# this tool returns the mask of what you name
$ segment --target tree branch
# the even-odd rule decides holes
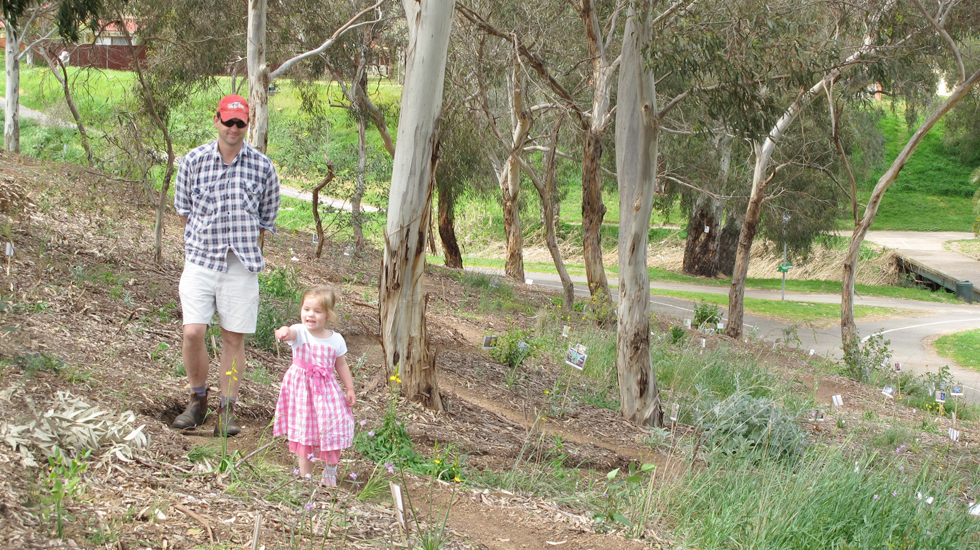
[[[360,11],[345,24],[339,28],[319,47],[294,57],[286,61],[278,68],[269,74],[269,80],[270,82],[279,76],[297,62],[314,55],[320,54],[336,42],[338,38],[349,30],[362,26],[376,23],[380,21],[380,18],[375,20],[362,22],[355,24],[354,22],[364,14],[381,6],[385,0],[379,0],[377,3]]]

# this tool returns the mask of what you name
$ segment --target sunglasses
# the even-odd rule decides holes
[[[234,126],[240,129],[246,128],[247,123],[239,119],[234,119],[226,121],[219,118],[220,122],[225,126],[230,128],[230,127]]]

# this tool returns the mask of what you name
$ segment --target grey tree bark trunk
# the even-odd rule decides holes
[[[21,41],[20,30],[9,23],[6,28],[5,61],[6,76],[5,99],[4,149],[9,152],[19,153],[19,65],[19,48]]]
[[[249,144],[265,154],[267,146],[269,123],[268,100],[268,91],[270,80],[268,67],[266,63],[266,38],[267,0],[249,0],[247,38],[246,52],[249,82]]]
[[[630,2],[625,30],[618,90],[618,115],[616,119],[616,156],[620,198],[619,269],[620,294],[617,339],[617,368],[622,415],[628,419],[642,425],[661,426],[663,421],[659,390],[650,355],[650,336],[649,277],[647,269],[647,250],[649,226],[654,194],[657,190],[657,176],[659,133],[655,79],[645,63],[642,53],[653,38],[649,0]]]
[[[430,350],[425,321],[426,300],[423,294],[423,278],[425,263],[425,241],[434,183],[433,174],[437,160],[438,122],[441,111],[447,52],[454,8],[454,0],[403,0],[409,37],[397,143],[394,159],[384,250],[379,287],[381,338],[387,368],[400,374],[405,396],[437,410],[442,408],[435,371],[435,354]]]
[[[522,256],[523,242],[522,226],[520,217],[519,198],[521,187],[521,169],[520,158],[523,154],[523,148],[530,126],[530,118],[525,105],[525,98],[523,70],[515,53],[515,61],[513,69],[508,79],[510,91],[510,107],[512,134],[509,154],[500,179],[506,241],[506,253],[505,272],[507,276],[521,283],[525,282],[525,275]]]

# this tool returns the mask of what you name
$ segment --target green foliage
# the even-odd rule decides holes
[[[864,342],[857,345],[855,351],[845,355],[843,366],[845,375],[856,380],[875,383],[892,370],[888,362],[891,356],[889,348],[890,340],[885,340],[882,334],[876,333],[871,336]]]
[[[48,469],[45,481],[49,491],[48,501],[54,512],[56,530],[58,538],[62,538],[64,534],[64,523],[67,515],[65,509],[67,502],[76,496],[84,487],[81,483],[83,474],[87,468],[86,461],[91,454],[91,450],[82,451],[77,458],[71,459],[64,455],[60,447],[55,447],[53,455],[48,458]]]
[[[527,359],[534,356],[538,350],[538,345],[531,331],[519,330],[510,330],[503,335],[498,337],[497,345],[489,350],[491,356],[510,368],[513,372]]]
[[[272,270],[265,270],[259,273],[259,287],[260,291],[264,296],[281,300],[298,302],[302,294],[302,288],[298,280],[298,272],[294,269],[287,267],[278,267]]]
[[[606,474],[606,487],[601,500],[602,504],[601,509],[593,515],[597,531],[603,532],[624,527],[629,537],[634,538],[642,534],[651,503],[652,482],[646,480],[656,470],[656,465],[646,463],[639,466],[635,463],[630,463],[627,472],[621,472],[619,467]]]
[[[694,316],[693,325],[700,328],[710,327],[708,325],[715,326],[722,321],[722,312],[719,305],[705,301],[697,301],[694,306]]]
[[[24,371],[29,376],[34,376],[41,372],[45,372],[53,374],[58,374],[65,366],[64,362],[56,357],[45,352],[27,352],[13,357],[13,363]]]
[[[771,399],[755,398],[745,392],[739,392],[718,402],[707,400],[699,404],[697,424],[703,432],[707,445],[715,452],[725,456],[755,461],[767,459],[780,460],[795,460],[802,454],[806,446],[806,437],[800,428],[794,415],[788,414]]]
[[[682,342],[686,336],[684,328],[678,325],[676,325],[671,327],[669,338],[671,344],[678,344]]]

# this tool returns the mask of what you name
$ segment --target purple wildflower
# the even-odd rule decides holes
[[[388,472],[393,474],[394,472],[394,467],[393,463],[387,461],[384,465]]]
[[[369,437],[374,437],[375,433],[372,429],[371,431],[368,432]]]
[[[357,479],[357,475],[355,472],[351,472],[349,475],[349,476],[352,480],[356,480]]]
[[[308,511],[313,509],[314,507],[315,506],[311,503],[307,503],[305,506],[306,510]]]
[[[873,500],[877,500],[879,497],[878,493],[873,496]]]

